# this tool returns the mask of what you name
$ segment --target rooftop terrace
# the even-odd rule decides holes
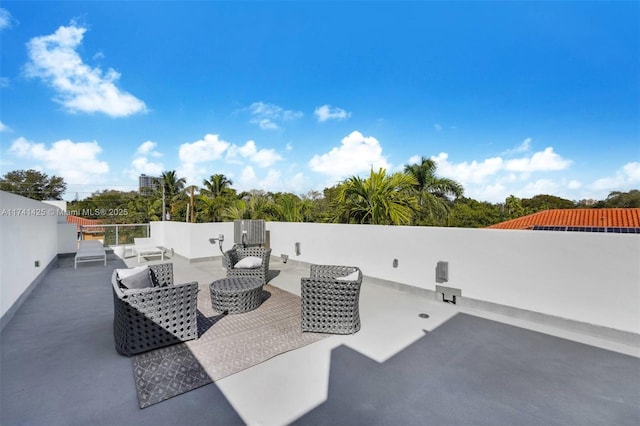
[[[144,409],[138,407],[130,359],[115,353],[112,334],[113,308],[109,280],[113,268],[125,266],[123,260],[111,254],[106,268],[100,264],[82,264],[74,271],[71,257],[59,258],[2,332],[1,424],[6,425],[31,424],[172,425],[221,424],[282,425],[294,422],[301,424],[558,424],[636,424],[640,419],[640,362],[635,348],[537,323],[505,317],[496,313],[447,304],[407,291],[391,288],[371,278],[365,278],[361,296],[362,330],[355,335],[331,337],[277,357],[219,381]],[[198,281],[204,289],[213,278],[225,276],[219,260],[191,263],[177,255],[172,258],[177,282]],[[307,265],[273,258],[272,269],[280,272],[270,284],[299,295],[299,278],[308,272]],[[137,264],[135,258],[125,259],[130,266]],[[417,316],[428,312],[428,319]]]
[[[0,283],[3,325],[0,346],[0,423],[4,425],[29,424],[171,425],[222,424],[279,425],[292,424],[640,424],[640,272],[637,267],[640,239],[637,235],[583,235],[543,232],[292,224],[269,223],[273,277],[269,284],[298,295],[310,262],[359,265],[365,274],[360,303],[362,330],[351,336],[334,336],[284,354],[216,382],[141,410],[138,405],[130,359],[115,353],[112,331],[113,311],[110,278],[113,268],[137,265],[136,257],[121,258],[111,253],[105,268],[100,262],[82,264],[74,271],[72,256],[65,255],[74,244],[75,226],[57,222],[56,217],[1,217]],[[187,224],[151,223],[151,235],[158,244],[174,249],[175,282],[198,281],[204,292],[211,281],[224,276],[217,246],[212,246],[207,238],[221,234],[232,240],[232,224]],[[450,261],[449,286],[462,290],[456,304],[443,303],[433,281],[437,260]],[[41,204],[0,192],[4,209],[18,202],[32,208]],[[281,254],[290,256],[284,264]]]

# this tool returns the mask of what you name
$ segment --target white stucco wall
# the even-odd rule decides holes
[[[167,221],[162,222],[151,222],[151,237],[155,244],[172,249],[178,254],[189,259],[198,259],[209,258],[217,256],[222,256],[217,244],[213,245],[209,242],[209,238],[217,238],[219,234],[223,234],[225,239],[223,243],[223,248],[230,249],[233,245],[233,222],[203,223],[197,224]]]
[[[57,223],[58,245],[58,254],[76,253],[78,249],[77,232],[77,225],[73,223],[66,223],[66,218],[64,223]]]
[[[422,227],[394,227],[390,226],[286,223],[270,222],[267,227],[271,232],[271,246],[275,255],[288,254],[290,258],[312,263],[359,265],[365,275],[435,290],[435,267],[440,260],[449,262],[449,282],[442,285],[462,289],[462,296],[640,334],[640,235],[630,235],[574,232],[528,231]],[[300,242],[301,255],[295,256],[295,242]],[[393,268],[393,259],[398,259],[398,268]]]
[[[435,291],[435,269],[438,261],[449,261],[449,281],[443,285],[463,290],[461,296],[640,334],[640,235],[631,235],[573,232],[527,231],[451,228],[267,222],[267,229],[270,233],[270,246],[274,256],[287,255],[292,259],[310,263],[358,265],[365,275]],[[152,234],[163,235],[162,245],[176,248],[176,252],[186,257],[195,259],[219,255],[219,251],[208,243],[208,238],[225,233],[225,250],[233,246],[233,223],[191,224],[164,222],[164,233],[152,226]],[[301,255],[295,255],[295,242],[300,242]],[[392,267],[394,259],[398,259],[398,268]]]
[[[0,317],[5,314],[44,269],[58,254],[58,228],[57,223],[59,215],[56,207],[0,190]],[[34,266],[36,261],[40,263],[39,267]]]

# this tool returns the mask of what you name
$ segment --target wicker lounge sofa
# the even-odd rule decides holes
[[[250,277],[262,279],[263,284],[266,283],[267,276],[269,269],[269,262],[271,253],[271,249],[260,247],[250,247],[246,248],[233,248],[225,252],[224,256],[227,269],[227,278],[238,277]],[[240,260],[244,262],[239,264]]]
[[[173,263],[166,263],[148,266],[154,287],[122,289],[122,283],[125,279],[119,279],[118,270],[113,270],[112,281],[114,305],[114,330],[115,348],[120,354],[129,356],[150,350],[197,338],[197,305],[198,283],[194,282],[173,285]],[[139,269],[144,270],[145,266]]]
[[[359,303],[359,297],[362,280],[362,272],[358,267],[350,266],[318,265],[310,265],[310,276],[301,278],[302,322],[302,331],[338,334],[353,334],[360,330]]]

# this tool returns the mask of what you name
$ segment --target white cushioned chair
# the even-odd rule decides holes
[[[249,247],[245,248],[232,248],[224,253],[227,271],[227,277],[252,277],[261,279],[264,285],[266,284],[267,276],[269,269],[269,262],[271,253],[271,249],[260,247]]]

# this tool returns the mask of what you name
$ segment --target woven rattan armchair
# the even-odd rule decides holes
[[[194,281],[189,283],[173,285],[173,263],[168,263],[148,265],[155,276],[156,286],[142,289],[122,289],[118,281],[117,270],[113,271],[112,280],[114,307],[114,328],[115,348],[120,354],[129,356],[150,350],[194,339],[198,337],[197,326],[197,305],[198,283]]]
[[[359,297],[362,280],[362,272],[358,267],[348,266],[318,265],[310,265],[310,277],[302,277],[301,282],[302,320],[302,331],[306,331],[337,334],[353,334],[360,330],[359,303]],[[354,279],[344,280],[336,279],[354,273]]]
[[[261,279],[264,285],[266,282],[267,276],[269,269],[269,262],[271,253],[271,249],[260,247],[249,247],[245,248],[233,248],[225,252],[225,262],[227,270],[227,278],[238,277],[251,277]],[[260,265],[254,268],[236,268],[235,265],[241,260],[248,257],[257,257],[263,259]]]

